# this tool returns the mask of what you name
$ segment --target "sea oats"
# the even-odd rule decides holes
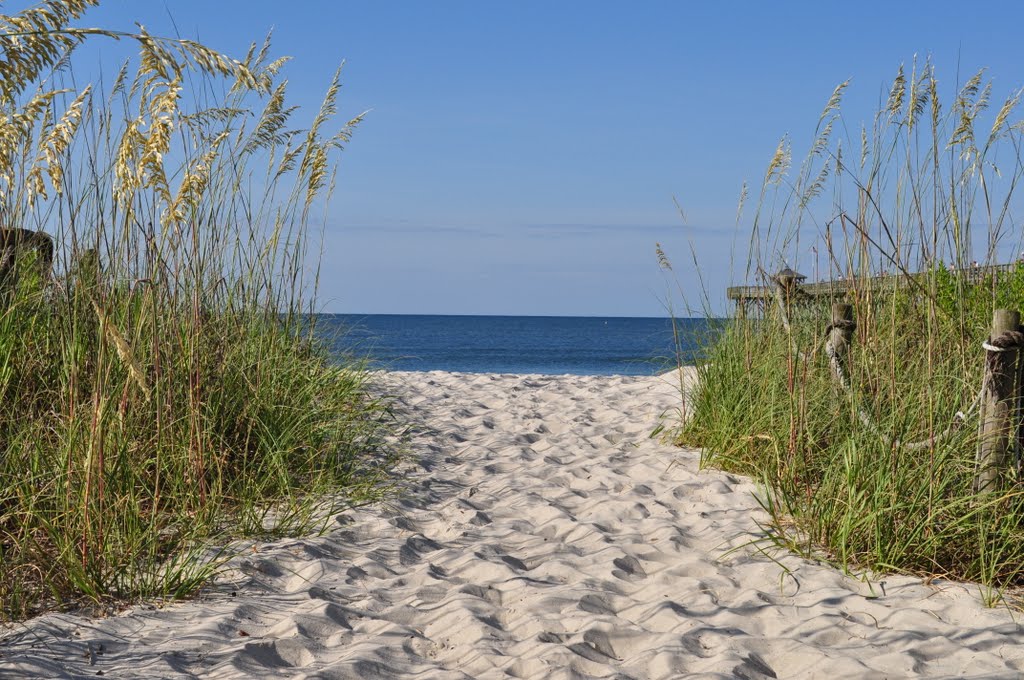
[[[886,106],[886,110],[890,116],[898,117],[902,111],[903,107],[906,89],[906,80],[904,74],[904,65],[900,64],[897,75],[894,80],[890,90]]]
[[[928,86],[929,78],[929,71],[927,65],[918,76],[916,61],[911,74],[911,84],[909,96],[907,115],[906,119],[908,128],[913,129],[916,125],[926,106],[930,95],[930,90]]]
[[[776,184],[780,182],[785,175],[789,168],[791,160],[791,152],[788,137],[783,137],[780,141],[766,171],[764,181],[765,185]]]
[[[810,151],[810,155],[821,155],[825,154],[833,131],[834,118],[828,121],[824,128],[814,141]]]
[[[835,88],[819,118],[819,124],[826,119],[830,113],[839,109],[844,91],[846,90],[850,83],[848,79],[835,87]]]
[[[334,189],[336,158],[361,116],[333,130],[341,79],[333,78],[323,105],[306,130],[290,122],[297,109],[285,101],[284,58],[270,60],[268,38],[241,62],[192,41],[153,36],[142,25],[129,33],[70,26],[94,1],[54,0],[0,19],[0,226],[20,230],[28,225],[54,233],[58,266],[41,277],[24,267],[0,311],[0,422],[8,452],[30,451],[28,458],[7,457],[12,470],[23,464],[43,477],[13,474],[0,479],[0,496],[14,504],[0,512],[0,535],[6,537],[0,567],[0,618],[22,616],[56,597],[70,604],[114,598],[185,595],[214,570],[193,558],[197,546],[228,524],[245,532],[269,502],[318,495],[330,487],[351,489],[351,463],[361,455],[338,454],[340,448],[360,449],[361,408],[352,399],[351,368],[329,365],[301,320],[314,305],[315,283],[307,284],[308,207]],[[102,84],[69,90],[51,85],[81,79],[64,71],[85,39],[131,41],[137,52]],[[25,252],[28,264],[43,252]]]
[[[142,367],[127,341],[110,320],[97,301],[93,299],[92,304],[105,336],[113,343],[117,354],[144,395],[146,400],[150,400],[150,389],[147,383]]]
[[[656,254],[658,263],[660,268],[666,271],[672,271],[672,266],[660,243],[656,243]]]
[[[1004,483],[986,500],[972,483],[979,447],[976,396],[992,359],[981,348],[990,332],[994,309],[1019,309],[1024,273],[1015,255],[1020,251],[1019,196],[1013,195],[1024,176],[1018,91],[998,92],[983,70],[970,77],[943,106],[934,65],[916,61],[908,76],[902,66],[873,118],[860,126],[859,164],[846,164],[842,151],[857,142],[854,126],[837,124],[830,137],[827,124],[842,115],[838,109],[820,118],[796,181],[780,180],[789,138],[775,150],[750,230],[747,282],[756,284],[784,266],[826,268],[818,285],[803,285],[799,299],[775,299],[775,287],[757,291],[738,285],[730,294],[742,304],[703,367],[705,393],[688,405],[694,440],[721,463],[764,476],[776,496],[767,506],[782,531],[799,526],[786,540],[797,546],[820,545],[824,552],[858,568],[936,571],[986,583],[985,588],[1018,587],[1023,583],[1021,522],[1024,514],[1012,456],[999,472]],[[847,365],[837,371],[831,341],[840,328],[838,311],[849,309],[856,321]],[[769,433],[763,446],[750,444],[751,433]],[[1005,266],[983,267],[1009,259]]]
[[[285,128],[291,115],[298,107],[285,107],[286,82],[282,82],[273,91],[260,115],[256,125],[242,149],[242,153],[251,153],[261,148],[268,148],[278,145],[285,145],[289,139],[289,134]]]
[[[224,131],[210,142],[210,148],[201,155],[185,172],[179,186],[178,192],[168,208],[168,222],[179,223],[189,217],[199,204],[208,185],[211,171],[222,144],[228,137],[229,131]]]
[[[299,157],[303,153],[305,149],[304,145],[298,145],[294,146],[286,146],[285,150],[282,154],[280,161],[278,164],[273,177],[274,181],[278,180],[282,177],[291,172],[295,167]]]
[[[44,134],[40,135],[38,164],[44,164],[55,192],[61,193],[63,189],[62,185],[64,166],[64,155],[68,150],[82,120],[82,110],[91,92],[91,86],[86,86],[71,103],[59,121],[48,130],[44,127]]]
[[[736,224],[738,225],[740,222],[742,214],[748,195],[748,186],[746,180],[741,184],[741,189],[736,211]]]
[[[986,146],[990,146],[1007,130],[1007,122],[1010,116],[1019,103],[1023,91],[1019,89],[1009,95],[1000,109],[993,123]]]
[[[861,141],[860,164],[862,172],[871,153],[866,125],[862,124],[861,127]]]
[[[66,30],[67,24],[73,19],[78,19],[89,7],[98,5],[98,0],[46,0],[15,15],[0,15],[0,38],[3,42],[4,77],[0,79],[0,97],[10,102],[30,84],[38,80],[41,74],[60,60],[66,53],[80,43],[85,35]]]
[[[829,176],[830,168],[829,164],[825,162],[820,169],[818,174],[801,197],[799,208],[806,208],[814,198],[821,194],[825,187],[826,182]]]
[[[929,68],[928,80],[929,98],[931,109],[932,134],[937,136],[940,125],[941,114],[942,108],[938,93],[938,83],[934,73],[934,65]]]

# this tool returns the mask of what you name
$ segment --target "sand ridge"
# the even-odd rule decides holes
[[[763,519],[751,480],[717,471],[699,471],[697,452],[677,449],[648,437],[661,415],[679,407],[678,381],[663,377],[605,377],[393,372],[382,375],[383,388],[399,396],[400,411],[420,426],[401,495],[387,503],[344,513],[325,537],[269,543],[235,560],[235,569],[195,600],[154,609],[139,606],[123,615],[99,620],[54,613],[13,627],[0,642],[0,677],[105,677],[486,678],[614,678],[1019,677],[1024,670],[1023,633],[1009,610],[983,608],[976,587],[893,575],[871,585],[793,555],[764,556],[744,545],[761,535],[757,522]]]

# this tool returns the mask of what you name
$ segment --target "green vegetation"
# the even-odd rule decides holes
[[[53,0],[14,15],[0,15],[0,228],[42,230],[55,236],[56,252],[51,273],[37,249],[19,248],[16,264],[3,265],[0,349],[0,618],[23,617],[48,608],[126,598],[184,596],[218,569],[232,537],[317,530],[331,512],[376,494],[386,462],[380,445],[388,423],[386,405],[369,396],[362,367],[336,365],[310,329],[318,272],[310,221],[333,187],[333,162],[359,118],[330,133],[339,86],[337,75],[308,128],[296,130],[278,73],[286,60],[269,60],[267,42],[238,62],[193,42],[69,27],[96,0]],[[98,85],[75,86],[69,56],[83,41],[113,38],[138,48],[138,69],[126,65]]]
[[[774,301],[731,320],[724,336],[698,368],[700,379],[680,435],[681,443],[705,447],[704,462],[759,477],[765,484],[764,504],[771,516],[771,535],[782,544],[803,553],[824,556],[850,568],[947,576],[981,582],[988,602],[996,601],[1001,588],[1024,583],[1024,492],[1013,469],[1000,489],[977,495],[973,490],[978,433],[977,396],[981,387],[987,336],[994,308],[1024,309],[1024,266],[989,277],[972,274],[971,259],[989,263],[1016,257],[1021,233],[1010,217],[1019,204],[1013,192],[1024,171],[1021,123],[1014,121],[1021,92],[1012,93],[998,110],[988,111],[991,89],[980,72],[959,89],[947,109],[940,100],[940,85],[930,63],[906,75],[901,66],[885,105],[872,124],[852,133],[839,108],[847,84],[838,86],[821,116],[806,161],[792,174],[788,139],[781,143],[768,168],[753,221],[748,277],[762,282],[804,253],[816,252],[825,267],[819,278],[849,279],[854,289],[831,300],[792,302],[784,323],[786,303]],[[825,343],[832,302],[853,304],[857,324],[848,361],[849,390],[843,388],[828,358]],[[871,279],[886,270],[904,285],[888,292]]]

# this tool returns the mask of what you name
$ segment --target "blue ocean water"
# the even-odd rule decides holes
[[[317,330],[323,337],[332,338],[336,351],[370,357],[373,365],[393,370],[604,375],[654,375],[676,365],[676,346],[672,320],[664,318],[487,316],[393,315],[326,315],[318,315]],[[682,362],[690,363],[714,336],[718,323],[713,319],[676,319]]]

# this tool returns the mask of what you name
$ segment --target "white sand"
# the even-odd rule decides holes
[[[678,394],[666,378],[479,375],[435,373],[389,373],[384,379],[402,396],[410,417],[437,429],[415,436],[416,462],[401,500],[338,517],[338,527],[322,538],[276,542],[240,559],[245,578],[223,581],[194,601],[154,609],[143,607],[103,620],[51,614],[17,626],[0,643],[0,677],[105,677],[530,678],[669,678],[1019,677],[1024,669],[1024,636],[1009,610],[983,608],[977,587],[894,576],[868,586],[829,567],[786,555],[773,561],[748,549],[724,553],[757,537],[759,513],[750,480],[722,473],[698,471],[698,456],[648,439],[660,413],[678,407]]]

